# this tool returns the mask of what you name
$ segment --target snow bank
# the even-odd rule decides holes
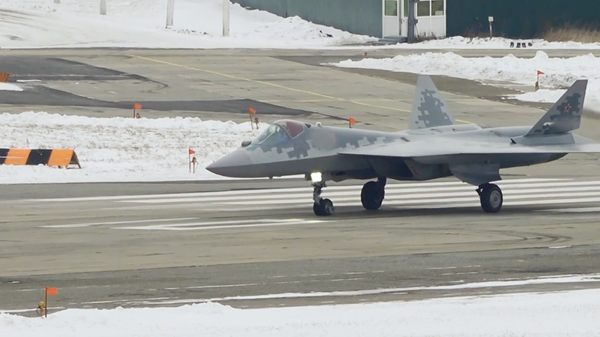
[[[0,91],[4,90],[7,91],[22,91],[24,90],[20,87],[16,85],[8,83],[0,83]]]
[[[380,59],[366,58],[359,61],[348,60],[333,64],[340,67],[377,69],[433,75],[442,75],[479,81],[483,83],[501,86],[511,87],[518,85],[528,88],[529,93],[513,96],[517,99],[538,102],[555,102],[576,79],[589,79],[585,107],[600,111],[600,58],[590,54],[568,58],[550,57],[543,51],[537,51],[535,56],[531,58],[518,58],[511,54],[500,58],[488,57],[464,57],[451,52],[442,53],[430,52],[409,55],[405,56],[401,55],[391,58]],[[540,86],[542,90],[533,93],[536,76],[538,69],[545,74],[540,76]]]
[[[214,303],[196,304],[173,308],[153,308],[101,310],[70,309],[49,315],[47,319],[29,318],[8,314],[0,314],[0,333],[4,336],[16,337],[41,335],[49,337],[88,336],[209,336],[213,337],[228,336],[264,337],[273,336],[437,336],[489,337],[500,336],[538,336],[551,337],[574,336],[582,337],[597,336],[600,326],[598,318],[600,291],[595,289],[543,294],[515,294],[484,297],[445,298],[422,301],[304,307],[249,309],[240,310]]]
[[[283,18],[265,11],[255,10],[247,10],[236,4],[230,5],[230,37],[222,37],[222,0],[175,0],[174,25],[166,29],[167,0],[107,0],[107,16],[99,14],[99,0],[61,0],[61,4],[54,4],[52,0],[0,0],[0,47],[6,48],[85,47],[130,47],[163,48],[296,48],[326,46],[337,46],[343,44],[365,43],[376,39],[371,37],[355,35],[333,28],[308,22],[297,17]],[[2,9],[18,10],[16,12],[2,12]]]
[[[394,45],[394,48],[421,49],[516,49],[518,43],[525,43],[525,49],[600,49],[600,43],[582,43],[570,41],[568,42],[549,42],[542,39],[509,39],[500,37],[488,38],[470,38],[459,36],[455,36],[446,38],[433,40],[429,40],[412,44],[400,44]]]
[[[102,182],[113,181],[154,181],[208,179],[225,179],[206,171],[204,167],[240,146],[241,141],[255,138],[261,130],[252,130],[249,122],[238,124],[233,122],[205,121],[198,118],[160,118],[156,119],[110,118],[96,118],[77,116],[66,116],[41,112],[26,112],[19,114],[0,113],[0,148],[68,148],[75,149],[83,168],[68,170],[39,166],[0,166],[0,183],[5,184],[12,183]],[[188,147],[195,150],[198,166],[196,174],[188,173]],[[267,127],[263,122],[261,128]]]

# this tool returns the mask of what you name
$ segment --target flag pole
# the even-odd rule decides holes
[[[45,318],[47,318],[48,304],[48,291],[46,287],[45,289],[45,301],[44,310]]]

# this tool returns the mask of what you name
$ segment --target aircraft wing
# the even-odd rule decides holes
[[[514,154],[543,154],[576,153],[600,153],[600,143],[571,144],[551,145],[531,145],[504,143],[493,144],[489,143],[482,143],[463,141],[456,141],[445,139],[433,140],[435,139],[426,139],[428,140],[399,143],[391,143],[379,145],[367,146],[343,151],[338,154],[342,155],[386,157],[403,158],[413,158],[439,156],[460,156],[483,155]]]

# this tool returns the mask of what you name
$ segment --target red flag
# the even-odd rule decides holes
[[[349,123],[352,124],[356,124],[356,120],[353,118],[349,118]]]
[[[57,295],[58,293],[57,288],[50,288],[46,287],[46,295]]]
[[[195,154],[195,151],[191,149],[189,149],[189,154],[192,155],[190,154]]]
[[[251,107],[249,108],[249,112],[252,116],[253,115],[256,113],[256,110]]]
[[[545,73],[543,72],[538,70],[537,73],[538,75],[542,75]]]
[[[133,110],[138,110],[142,109],[142,108],[141,104],[135,103],[133,107],[135,109]]]

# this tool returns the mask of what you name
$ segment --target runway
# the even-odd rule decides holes
[[[331,183],[322,194],[333,201],[337,211],[333,217],[313,216],[310,183],[299,179],[196,181],[181,182],[5,185],[0,188],[0,310],[21,310],[30,315],[47,287],[58,287],[59,295],[52,298],[51,308],[113,308],[119,306],[173,305],[211,300],[241,307],[279,306],[399,300],[531,290],[555,290],[597,287],[597,278],[590,281],[552,282],[551,276],[598,273],[600,186],[597,156],[570,155],[556,163],[503,171],[504,209],[498,214],[483,214],[474,189],[451,178],[427,182],[388,182],[383,209],[369,213],[360,206],[360,182]],[[30,110],[105,117],[130,115],[129,102],[142,102],[145,117],[194,116],[206,119],[245,121],[248,102],[262,104],[264,121],[287,117],[342,126],[350,116],[360,121],[360,127],[385,130],[405,128],[414,90],[412,75],[332,69],[320,63],[360,57],[362,50],[330,51],[224,51],[81,50],[7,51],[1,53],[35,66],[5,70],[29,79],[48,75],[30,97],[1,93],[2,111],[19,112]],[[501,95],[511,90],[480,85],[474,82],[438,77],[436,81],[459,119],[484,125],[529,125],[538,120],[547,104],[527,104],[503,101]],[[578,134],[598,140],[599,119],[585,117]],[[526,284],[472,286],[476,282],[499,282],[545,277]],[[410,51],[380,51],[374,55],[391,55]],[[66,60],[53,74],[55,58]],[[469,56],[489,51],[465,51]],[[576,51],[552,51],[572,55]],[[513,51],[526,54],[534,51]]]
[[[83,197],[68,197],[68,188],[60,198],[5,200],[1,207],[3,236],[2,281],[2,309],[27,308],[44,286],[58,286],[62,291],[55,304],[59,307],[102,307],[156,305],[172,305],[212,299],[238,306],[292,305],[420,298],[436,296],[507,291],[507,287],[436,289],[438,285],[454,285],[534,277],[599,272],[594,258],[600,243],[597,226],[600,209],[600,180],[514,177],[500,183],[505,195],[505,205],[500,214],[489,215],[482,212],[473,188],[453,180],[416,183],[392,183],[388,185],[383,209],[376,212],[363,211],[359,201],[360,185],[342,184],[326,188],[324,195],[332,199],[336,207],[336,216],[319,218],[312,214],[311,187],[256,189],[237,189],[238,182],[224,182],[205,192]],[[309,293],[324,293],[319,296],[298,295],[291,298],[270,298],[271,294]],[[561,289],[576,287],[596,287],[596,283],[559,284]],[[556,289],[558,284],[543,283],[526,286],[535,289]],[[392,289],[413,287],[417,290],[401,291]],[[302,183],[297,181],[288,183],[297,187]]]

